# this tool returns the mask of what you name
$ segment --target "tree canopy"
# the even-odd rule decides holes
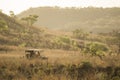
[[[21,20],[26,21],[29,26],[31,26],[38,20],[36,19],[40,16],[34,15],[29,15],[29,16],[21,18]]]

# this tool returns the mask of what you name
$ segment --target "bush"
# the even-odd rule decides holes
[[[7,23],[3,20],[0,19],[0,31],[7,30],[8,28]]]
[[[62,36],[64,37],[60,37],[60,40],[65,43],[70,44],[70,38],[66,36]]]
[[[84,31],[80,29],[77,29],[73,31],[73,37],[74,37],[78,39],[83,39],[88,38],[86,37],[90,34],[84,32]]]
[[[86,44],[85,48],[84,49],[85,54],[86,53],[90,53],[93,57],[93,55],[96,56],[100,56],[98,57],[105,56],[105,52],[107,52],[109,50],[107,46],[107,45],[101,43],[93,42],[91,43]]]
[[[82,62],[82,67],[85,68],[92,68],[92,64],[90,62],[84,61],[86,62]]]
[[[65,36],[60,36],[62,37],[58,37],[54,38],[53,42],[52,40],[53,46],[53,48],[62,49],[69,50],[70,49],[72,44],[71,45],[71,41],[69,37]]]

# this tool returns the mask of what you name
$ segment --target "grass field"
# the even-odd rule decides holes
[[[112,56],[108,55],[103,58],[103,60],[100,59],[100,58],[96,56],[92,56],[85,54],[84,54],[79,51],[74,51],[60,50],[54,49],[52,50],[48,49],[44,49],[44,52],[41,53],[42,56],[48,57],[48,61],[49,63],[53,63],[68,64],[80,64],[82,62],[87,61],[92,63],[97,66],[98,65],[105,66],[109,66],[109,65],[114,63],[114,64],[119,66],[120,64],[120,55],[114,55]],[[21,59],[26,59],[25,55],[25,51],[23,50],[18,51],[20,50],[16,51],[10,51],[6,53],[7,52],[0,52],[0,58],[4,60],[4,59],[9,58],[14,59],[18,59],[23,60]],[[38,59],[36,60],[40,60],[42,59]],[[33,60],[35,60],[34,58]]]
[[[24,50],[18,51],[12,51],[5,53],[7,52],[0,52],[0,80],[119,80],[120,78],[120,72],[119,74],[120,68],[120,55],[116,56],[109,56],[109,55],[103,58],[103,60],[96,56],[91,57],[90,55],[85,55],[83,54],[79,51],[72,51],[58,50],[54,50],[44,49],[44,52],[40,55],[48,57],[48,62],[47,60],[35,59],[30,59],[30,60],[25,57],[25,53]]]

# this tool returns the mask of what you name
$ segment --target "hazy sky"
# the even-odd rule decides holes
[[[15,12],[15,14],[17,14],[23,11],[24,10],[25,10],[31,7],[47,6],[54,6],[69,7],[85,7],[89,6],[104,7],[120,7],[120,0],[0,0],[0,10],[1,8],[3,12],[9,14],[10,9],[11,10]]]

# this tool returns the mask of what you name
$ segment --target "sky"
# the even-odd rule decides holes
[[[120,0],[0,0],[0,9],[1,9],[3,13],[9,14],[9,11],[14,11],[15,14],[18,14],[23,11],[30,8],[30,7],[34,7],[47,6],[52,6],[67,7],[86,7],[90,6],[97,7],[120,7]]]

